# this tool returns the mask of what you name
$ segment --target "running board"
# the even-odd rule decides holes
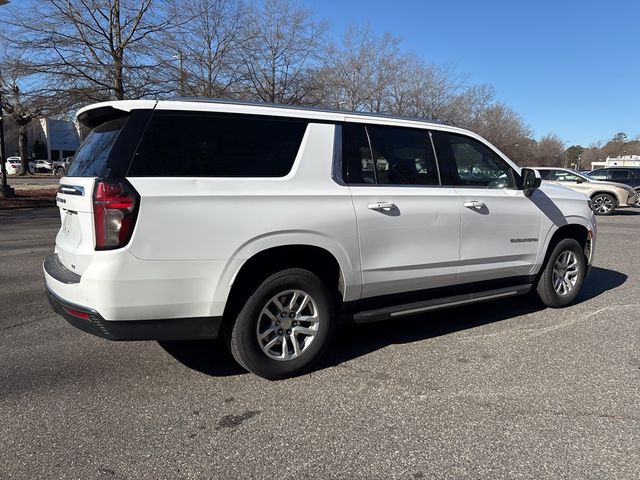
[[[495,299],[510,297],[528,293],[532,289],[532,284],[524,284],[511,287],[453,296],[406,304],[360,312],[353,316],[355,323],[366,323],[386,320],[397,317],[422,313],[442,309],[487,301]]]

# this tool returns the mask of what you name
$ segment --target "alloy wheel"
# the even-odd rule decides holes
[[[578,280],[580,272],[580,268],[577,256],[573,251],[563,251],[557,258],[553,266],[552,281],[554,290],[560,295],[567,295],[574,289]]]
[[[606,214],[610,212],[614,209],[614,204],[612,198],[608,196],[604,195],[597,195],[593,200],[593,209],[596,213],[601,214]]]
[[[256,332],[258,343],[264,353],[273,360],[285,361],[293,360],[306,352],[317,335],[320,322],[317,304],[310,294],[301,290],[285,290],[274,296],[265,304],[260,313],[256,328]]]

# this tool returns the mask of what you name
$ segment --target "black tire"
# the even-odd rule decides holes
[[[575,300],[582,286],[586,273],[586,259],[582,248],[578,242],[574,239],[567,238],[560,241],[554,248],[549,256],[539,277],[536,288],[539,297],[543,304],[552,308],[558,308],[566,306]],[[558,279],[558,271],[554,274],[554,267],[557,261],[563,254],[574,255],[577,265],[577,275],[575,279],[575,284],[571,284],[571,289],[565,293],[559,292],[554,287],[554,280]],[[558,287],[561,289],[568,289],[566,284]]]
[[[640,207],[640,190],[636,190],[636,199],[634,205],[636,207]]]
[[[313,273],[305,269],[291,268],[275,273],[264,280],[247,300],[230,329],[229,346],[231,353],[236,361],[247,370],[266,379],[275,380],[297,375],[307,370],[324,352],[330,340],[335,323],[334,306],[332,296],[324,283]],[[302,325],[303,320],[298,324],[295,319],[304,317],[287,317],[298,308],[289,309],[289,305],[284,306],[287,312],[275,310],[278,322],[282,321],[286,331],[276,326],[271,317],[262,310],[275,306],[274,299],[280,304],[286,292],[303,291],[311,297],[306,308],[314,311],[319,321]],[[293,332],[297,328],[315,327],[317,332],[309,342],[309,337]],[[263,333],[268,330],[273,332],[262,341],[266,349],[271,340],[276,342],[272,348],[267,350],[271,356],[263,349],[258,338],[259,332]],[[296,356],[287,360],[271,358],[279,348],[285,356],[285,345],[287,355]],[[301,345],[298,339],[302,339],[303,345],[299,353],[293,352],[295,340],[299,350]]]
[[[601,215],[605,216],[610,215],[614,212],[617,207],[616,199],[612,195],[604,193],[598,193],[592,197],[593,212],[597,215]]]
[[[57,167],[54,172],[56,176],[62,177],[64,174],[64,169],[61,167]]]

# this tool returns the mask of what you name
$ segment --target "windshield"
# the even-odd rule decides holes
[[[588,176],[574,170],[567,170],[572,174],[573,174],[587,182],[592,182],[593,180],[593,178],[591,178]]]
[[[590,178],[573,170],[567,169],[555,169],[551,168],[549,169],[539,169],[540,174],[543,180],[559,182],[593,182],[593,179]]]
[[[91,132],[84,141],[77,152],[69,170],[68,176],[85,177],[103,177],[108,175],[109,167],[107,162],[111,149],[128,117],[120,117],[120,118],[106,122],[95,128]]]

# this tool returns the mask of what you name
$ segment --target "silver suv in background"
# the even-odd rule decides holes
[[[636,199],[635,206],[640,207],[640,167],[627,166],[629,167],[610,167],[602,168],[586,173],[591,178],[603,181],[610,181],[624,184],[633,187],[637,194]]]
[[[63,158],[62,160],[53,161],[53,173],[57,176],[63,176],[68,171],[72,161],[73,161],[73,156]]]
[[[570,169],[555,167],[536,167],[545,182],[552,182],[572,189],[585,194],[591,199],[594,212],[598,215],[611,215],[617,209],[636,205],[637,193],[633,188],[628,185],[616,182],[599,180]]]

